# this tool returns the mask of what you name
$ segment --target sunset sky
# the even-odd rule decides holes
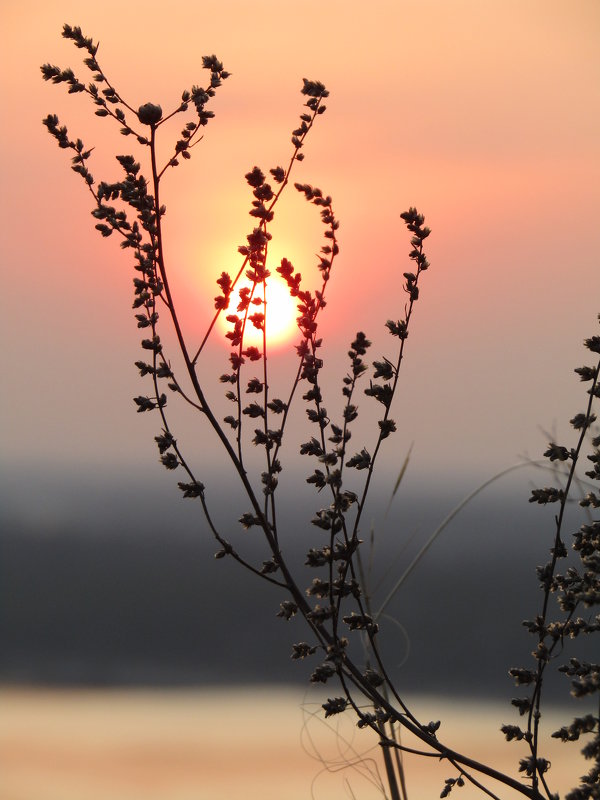
[[[80,51],[59,35],[66,21],[101,43],[97,58],[133,107],[149,101],[173,109],[185,88],[206,81],[200,56],[215,52],[232,74],[210,106],[216,113],[192,159],[164,179],[167,251],[185,330],[197,342],[207,326],[220,272],[239,268],[238,248],[251,228],[250,193],[243,176],[256,164],[265,171],[290,159],[290,135],[302,110],[302,77],[321,80],[330,91],[326,111],[309,137],[294,177],[332,194],[339,227],[340,256],[334,268],[322,324],[328,408],[341,408],[340,382],[347,369],[346,349],[358,329],[374,341],[371,357],[394,356],[383,323],[402,314],[401,275],[408,267],[409,241],[398,214],[416,205],[433,230],[425,248],[432,267],[423,277],[395,417],[400,431],[385,450],[382,473],[391,481],[413,441],[413,474],[463,482],[465,487],[515,462],[524,453],[537,458],[547,442],[539,426],[569,436],[568,420],[581,409],[585,394],[572,370],[586,361],[581,340],[598,332],[600,213],[599,147],[600,5],[596,0],[420,0],[341,1],[223,0],[218,3],[4,1],[0,14],[2,33],[2,238],[4,351],[2,460],[6,474],[131,474],[140,467],[154,483],[164,482],[153,440],[159,421],[136,413],[132,397],[147,392],[133,365],[141,353],[131,309],[131,264],[114,239],[103,241],[93,228],[91,198],[40,121],[51,112],[95,150],[90,166],[97,179],[117,179],[114,156],[134,147],[97,116],[87,98],[42,81],[39,66],[46,61],[87,76]],[[273,245],[275,256],[286,256],[312,282],[320,229],[317,215],[292,189],[283,203]],[[216,377],[227,369],[227,349],[219,344],[207,355],[205,376],[215,398],[221,390]],[[199,430],[194,446],[217,469],[215,438]],[[294,359],[292,343],[273,357],[272,368],[287,374]]]

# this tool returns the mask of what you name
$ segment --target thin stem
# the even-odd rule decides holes
[[[592,406],[600,374],[600,361],[596,367],[595,375],[589,394],[589,398],[585,414],[585,423],[582,427],[576,447],[570,454],[571,464],[560,502],[559,512],[556,518],[556,529],[549,572],[544,581],[544,598],[540,620],[539,647],[545,646],[544,641],[547,635],[546,628],[546,623],[552,583],[562,544],[561,534],[568,497],[574,479],[577,462],[589,427],[589,422],[592,416]],[[533,701],[529,710],[528,719],[528,732],[530,736],[533,765],[533,788],[537,790],[538,780],[541,780],[548,797],[551,797],[543,773],[538,768],[539,734],[540,712],[544,672],[548,661],[540,653],[538,658]]]
[[[377,620],[385,610],[395,595],[411,573],[432,545],[443,531],[465,506],[481,492],[493,483],[510,472],[529,466],[545,463],[540,461],[515,464],[497,473],[485,481],[464,497],[459,504],[455,506],[434,531],[395,583],[378,609],[373,619]]]
[[[319,98],[317,108],[312,112],[311,119],[306,131],[299,137],[300,145],[296,146],[290,158],[287,169],[285,171],[284,178],[268,207],[268,212],[272,212],[289,181],[293,166],[298,159],[298,154],[305,139],[311,129],[318,114],[318,109],[321,105],[321,98]],[[220,308],[214,316],[204,337],[199,347],[191,362],[195,364],[200,355],[221,312]],[[246,256],[242,265],[232,283],[232,288],[234,288],[247,264],[250,256]]]
[[[354,539],[357,535],[360,521],[364,508],[374,470],[376,459],[383,440],[383,430],[381,428],[377,441],[367,472],[367,475],[361,498],[358,505],[358,510],[354,524],[353,535]],[[404,350],[407,339],[405,335],[401,340],[392,386],[390,402],[386,406],[383,421],[384,423],[388,420],[393,399],[395,396],[400,374],[400,370],[404,355]],[[416,297],[411,293],[409,302],[405,317],[405,326],[407,332],[411,318]],[[419,266],[416,275],[415,286],[418,286],[418,280],[422,271]],[[418,249],[420,256],[423,252],[422,240]]]
[[[394,769],[394,765],[389,748],[383,747],[382,749],[385,769],[392,800],[402,800],[398,785],[398,783]],[[379,722],[379,727],[381,740],[384,740],[386,735],[383,723]]]

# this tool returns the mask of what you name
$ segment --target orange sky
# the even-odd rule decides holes
[[[331,90],[327,111],[309,139],[295,179],[317,185],[332,196],[340,225],[340,254],[329,289],[330,303],[323,318],[324,356],[331,369],[332,408],[338,402],[346,349],[356,330],[363,328],[376,344],[372,357],[389,353],[382,325],[404,302],[399,279],[407,265],[408,241],[398,215],[410,205],[419,206],[433,230],[427,249],[432,268],[426,273],[410,339],[403,394],[394,415],[402,429],[385,457],[394,470],[414,439],[414,469],[481,475],[509,465],[525,450],[536,457],[546,443],[536,426],[566,431],[584,396],[571,370],[584,359],[580,340],[596,333],[600,281],[598,276],[600,7],[595,0],[572,1],[378,0],[371,2],[256,0],[223,0],[219,3],[34,2],[5,0],[2,6],[2,212],[3,320],[5,333],[3,457],[7,464],[122,465],[154,461],[154,425],[135,413],[130,398],[144,391],[132,363],[139,358],[138,336],[131,314],[131,268],[113,240],[102,241],[93,229],[89,196],[40,122],[51,111],[95,149],[95,176],[114,177],[112,154],[129,148],[81,97],[42,82],[38,65],[46,61],[84,73],[80,52],[59,36],[63,22],[78,24],[101,45],[98,58],[132,106],[151,100],[172,107],[183,89],[204,79],[199,56],[215,52],[232,73],[213,104],[216,114],[192,160],[165,180],[168,250],[186,329],[199,336],[212,305],[216,276],[240,263],[235,251],[250,228],[249,192],[242,176],[256,163],[265,170],[289,158],[289,135],[301,112],[301,77],[320,79]],[[292,193],[282,205],[278,248],[309,276],[320,244],[314,213]],[[226,352],[216,352],[207,365],[217,375],[226,368]],[[273,362],[285,369],[288,359],[281,355]]]

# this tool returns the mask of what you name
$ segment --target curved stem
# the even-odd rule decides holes
[[[455,506],[434,531],[393,586],[375,614],[374,619],[377,620],[385,610],[399,589],[435,541],[452,520],[456,517],[465,506],[481,492],[493,483],[510,472],[529,466],[543,464],[542,460],[533,462],[526,462],[513,465],[497,473],[485,481],[468,494],[459,504]]]

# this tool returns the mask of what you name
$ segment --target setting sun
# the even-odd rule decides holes
[[[284,344],[292,338],[297,331],[296,320],[297,314],[296,301],[290,294],[287,284],[279,276],[273,275],[268,280],[266,286],[266,312],[263,305],[262,286],[258,286],[251,302],[244,332],[244,344],[255,346],[262,350],[263,338],[262,328],[257,317],[257,325],[250,319],[255,315],[264,314],[268,347],[276,347]],[[232,320],[228,321],[228,317],[236,315],[243,320],[243,315],[237,311],[240,301],[240,289],[250,289],[251,285],[247,280],[237,286],[232,292],[228,309],[220,314],[219,320],[220,330],[224,336],[233,329]]]

